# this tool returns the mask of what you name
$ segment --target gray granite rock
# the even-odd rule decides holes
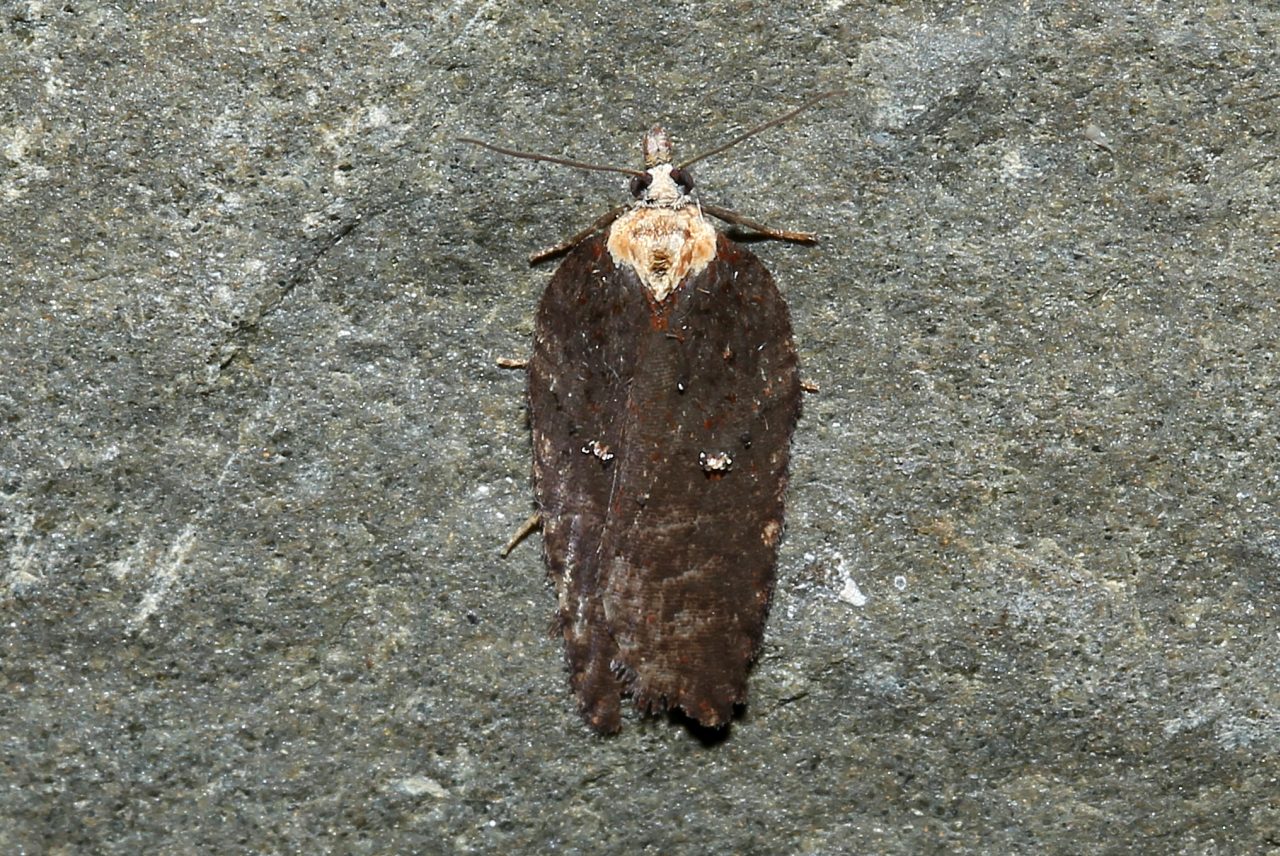
[[[731,4],[242,4],[5,4],[0,33],[0,571],[0,853],[1257,853],[1280,847],[1280,471],[1276,48],[1280,17],[1273,3],[1178,3]],[[497,550],[532,508],[521,376],[494,363],[525,354],[545,270],[523,261],[626,197],[619,178],[504,158],[453,142],[466,133],[528,149],[632,166],[646,125],[662,119],[691,153],[830,87],[848,94],[696,168],[703,197],[772,224],[822,232],[820,248],[755,244],[790,300],[805,374],[818,383],[798,430],[778,593],[749,706],[724,740],[631,717],[618,738],[594,739],[575,717],[535,537],[504,561]]]

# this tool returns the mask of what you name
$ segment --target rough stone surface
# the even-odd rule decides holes
[[[1273,2],[679,4],[286,3],[5,3],[0,9],[0,710],[0,853],[1127,853],[1257,853],[1280,847],[1280,432],[1278,12]],[[694,152],[828,87],[848,94],[696,169],[703,198],[775,225],[823,232],[821,248],[755,245],[790,300],[804,375],[820,384],[799,423],[776,601],[745,713],[718,743],[661,719],[597,740],[578,721],[548,626],[554,606],[535,544],[502,561],[496,551],[532,507],[522,378],[494,361],[527,354],[534,304],[550,273],[523,261],[627,197],[619,177],[511,160],[453,143],[457,134],[632,166],[643,128],[660,119]]]

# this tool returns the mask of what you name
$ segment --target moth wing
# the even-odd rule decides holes
[[[601,235],[580,243],[560,265],[543,294],[536,317],[534,350],[528,366],[529,402],[533,444],[535,492],[542,518],[544,552],[549,574],[558,590],[557,622],[565,642],[571,684],[585,720],[596,730],[606,734],[620,729],[621,684],[611,667],[618,652],[604,616],[600,592],[603,583],[599,557],[600,538],[609,514],[609,499],[616,470],[616,455],[621,446],[628,387],[637,343],[629,328],[649,312],[643,295],[621,287]]]
[[[715,259],[674,294],[664,328],[643,336],[630,364],[631,386],[625,401],[626,439],[619,447],[610,513],[605,514],[598,548],[603,607],[624,687],[641,709],[653,712],[678,707],[705,726],[727,724],[735,704],[745,701],[747,673],[760,645],[775,580],[776,551],[781,532],[791,436],[799,414],[801,393],[788,310],[771,276],[755,256],[719,234]]]

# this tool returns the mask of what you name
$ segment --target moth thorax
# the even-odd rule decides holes
[[[649,272],[651,276],[658,277],[667,277],[670,273],[674,263],[673,254],[668,248],[659,248],[654,250],[649,265]]]

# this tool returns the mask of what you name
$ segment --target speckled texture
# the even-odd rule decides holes
[[[1280,586],[1278,105],[1280,14],[1272,3],[1015,3],[597,5],[201,4],[4,4],[0,18],[0,514],[0,852],[109,854],[217,852],[1256,853],[1280,847]],[[617,739],[594,739],[577,719],[548,626],[554,605],[535,544],[502,561],[496,551],[532,507],[521,377],[493,362],[527,354],[534,304],[550,273],[522,261],[626,198],[622,181],[455,146],[456,134],[631,166],[638,132],[659,119],[693,152],[829,87],[848,95],[697,168],[703,198],[774,225],[823,232],[822,247],[755,246],[790,301],[804,374],[819,384],[798,427],[777,595],[746,715],[713,746],[670,722],[631,723]]]

